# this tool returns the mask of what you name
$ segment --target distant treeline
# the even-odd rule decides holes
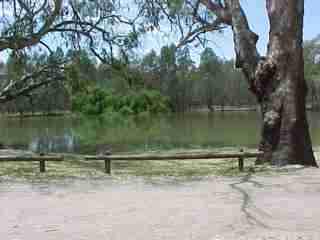
[[[111,60],[108,64],[100,64],[84,50],[65,53],[59,48],[49,56],[44,53],[34,53],[31,57],[11,55],[6,64],[1,66],[6,75],[1,75],[1,87],[5,86],[9,79],[17,79],[36,68],[39,63],[46,61],[65,60],[65,80],[56,82],[38,89],[31,94],[21,97],[1,106],[1,112],[18,113],[65,111],[69,110],[93,115],[115,113],[127,114],[154,113],[167,111],[180,112],[190,111],[195,108],[207,108],[212,111],[214,105],[223,106],[249,106],[256,105],[256,100],[248,90],[248,86],[241,72],[235,69],[233,60],[225,60],[218,57],[211,48],[205,48],[201,55],[199,64],[194,63],[187,48],[177,50],[173,45],[163,47],[159,54],[152,51],[141,57],[133,54],[120,56]],[[317,41],[310,41],[305,43],[305,75],[309,85],[308,101],[316,106],[319,101],[320,85],[319,83],[320,75],[319,55],[320,49]]]

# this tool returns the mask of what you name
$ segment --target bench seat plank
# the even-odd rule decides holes
[[[63,157],[61,156],[12,156],[0,155],[0,162],[12,161],[16,162],[23,161],[63,161]]]
[[[149,160],[147,161],[153,160],[157,161],[164,160],[190,160],[213,159],[231,159],[238,158],[239,171],[243,171],[244,167],[244,158],[254,158],[259,156],[263,153],[259,151],[254,151],[246,152],[242,150],[235,152],[188,152],[190,153],[183,152],[171,154],[156,153],[132,154],[127,155],[123,154],[119,155],[103,155],[85,156],[85,160],[89,161],[100,160],[104,160],[105,164],[105,172],[111,175],[111,161],[134,161]]]
[[[258,156],[262,153],[257,151],[255,152],[244,152],[216,153],[218,152],[212,153],[189,153],[167,154],[141,154],[119,155],[106,155],[86,156],[85,159],[88,160],[110,160],[114,161],[121,160],[173,160],[184,160],[207,159],[219,159],[238,158],[242,157],[243,158],[253,158]]]

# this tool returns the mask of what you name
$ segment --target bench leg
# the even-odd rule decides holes
[[[39,162],[40,172],[45,172],[45,160],[40,160]]]
[[[105,160],[105,173],[110,174],[111,174],[111,160]]]
[[[241,173],[244,169],[244,158],[243,157],[239,157],[238,162],[239,167],[239,171],[241,171]]]

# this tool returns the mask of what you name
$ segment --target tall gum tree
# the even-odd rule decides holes
[[[266,0],[266,7],[270,24],[268,48],[266,56],[262,56],[258,53],[256,45],[259,36],[251,30],[245,13],[239,0],[226,0],[222,1],[206,0],[198,0],[193,6],[193,21],[203,23],[199,28],[191,31],[182,39],[179,46],[192,41],[201,33],[213,31],[219,29],[221,25],[232,27],[236,57],[236,67],[241,68],[248,82],[250,91],[255,95],[260,105],[263,118],[262,137],[259,148],[264,153],[257,160],[257,164],[265,162],[280,166],[291,164],[300,164],[308,166],[317,166],[313,152],[306,112],[306,103],[307,87],[304,76],[303,43],[303,32],[304,0]],[[214,14],[215,18],[209,23],[199,17],[196,12],[202,7]]]

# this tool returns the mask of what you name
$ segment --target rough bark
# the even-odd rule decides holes
[[[311,141],[307,119],[305,106],[306,102],[307,86],[304,78],[303,47],[303,30],[304,0],[267,0],[266,3],[270,25],[270,29],[268,50],[266,59],[259,64],[256,71],[255,84],[254,84],[258,98],[261,104],[261,108],[263,116],[262,141],[259,148],[265,153],[262,157],[258,159],[257,163],[268,161],[275,165],[300,164],[313,166],[317,165],[313,154]]]
[[[270,28],[268,50],[266,57],[260,57],[257,50],[256,45],[258,37],[250,28],[245,14],[242,8],[239,0],[225,0],[225,6],[205,0],[201,1],[207,8],[216,13],[217,18],[221,18],[221,22],[231,26],[233,31],[234,39],[234,46],[236,54],[236,67],[241,68],[247,78],[249,85],[249,89],[253,92],[261,106],[261,110],[263,118],[262,137],[259,150],[263,151],[263,155],[257,159],[257,163],[268,162],[280,166],[288,164],[299,164],[311,166],[317,166],[313,153],[306,113],[306,100],[307,88],[304,76],[303,49],[303,30],[304,0],[266,0],[266,6],[270,23]],[[224,16],[231,16],[231,21],[229,18]]]

